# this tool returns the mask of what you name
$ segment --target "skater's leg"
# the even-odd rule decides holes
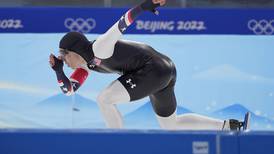
[[[176,115],[176,111],[175,113],[170,115],[171,116],[165,117],[163,117],[156,114],[157,120],[159,124],[162,129],[173,130],[177,130],[177,126],[176,117],[177,119]]]
[[[155,112],[156,112],[157,116],[156,116],[161,128],[166,129],[170,129],[189,130],[222,130],[224,123],[224,121],[192,113],[183,114],[178,116],[175,111],[176,109],[176,100],[174,92],[174,86],[171,85],[156,93],[150,96],[151,101]]]
[[[193,113],[185,113],[187,114],[179,115],[177,117],[177,125],[178,129],[183,130],[181,129],[190,130],[221,130],[223,129],[224,121],[222,120],[212,118],[208,117]]]
[[[173,91],[175,87],[171,86],[150,95],[150,99],[154,110],[155,111],[158,122],[161,128],[171,130],[175,130],[177,129],[176,114],[176,107],[177,105],[175,96]]]
[[[130,101],[130,97],[127,91],[121,83],[117,80],[113,81],[108,87],[99,94],[97,98],[97,102],[100,110],[104,118],[107,127],[112,128],[122,128],[123,126],[123,122],[122,117],[115,104],[120,103],[128,102]]]

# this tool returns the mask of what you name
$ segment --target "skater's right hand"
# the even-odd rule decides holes
[[[150,11],[157,15],[160,13],[156,10],[157,7],[162,6],[166,3],[166,0],[146,0],[141,4],[141,8],[146,11]]]
[[[59,55],[58,58],[54,55],[52,54],[50,54],[49,59],[49,63],[53,70],[57,72],[62,72],[63,70],[63,66],[64,64],[62,59]]]

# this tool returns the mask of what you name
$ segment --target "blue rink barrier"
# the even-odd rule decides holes
[[[274,9],[195,9],[191,8],[185,9],[176,8],[178,9],[159,8],[160,14],[159,16],[147,12],[143,14],[129,27],[125,33],[130,34],[230,34],[253,35],[274,35]],[[78,31],[84,33],[103,33],[115,23],[129,8],[84,8],[50,7],[27,7],[17,8],[0,8],[0,33],[61,33],[71,31]]]
[[[3,154],[274,154],[274,132],[230,132],[198,131],[172,131],[150,130],[146,131],[138,130],[28,130],[4,129],[0,131],[0,153]]]

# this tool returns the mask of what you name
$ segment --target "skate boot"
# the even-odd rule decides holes
[[[244,121],[241,121],[234,119],[225,120],[223,126],[222,130],[228,130],[235,131],[248,130],[250,126],[250,112],[248,112],[245,114]]]

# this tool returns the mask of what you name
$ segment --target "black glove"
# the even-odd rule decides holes
[[[142,5],[140,5],[142,9],[146,11],[150,11],[157,15],[160,13],[155,9],[160,6],[160,3],[155,4],[151,1],[153,0],[146,0],[142,3],[140,4]]]
[[[54,56],[53,55],[54,61],[54,66],[52,66],[52,69],[56,72],[61,73],[59,72],[63,72],[63,65],[64,65],[63,61]]]

